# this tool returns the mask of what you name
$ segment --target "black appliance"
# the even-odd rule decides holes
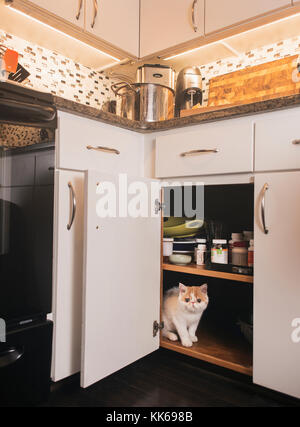
[[[52,293],[53,223],[54,196],[55,146],[55,132],[57,125],[57,114],[52,95],[35,91],[8,82],[0,82],[0,330],[0,405],[35,404],[49,393],[50,381],[51,349],[52,339],[52,322],[47,321],[47,314],[51,313]]]

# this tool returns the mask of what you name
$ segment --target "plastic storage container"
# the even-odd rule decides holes
[[[199,245],[195,248],[195,261],[197,265],[205,265],[206,261],[207,248],[206,243],[206,239],[196,239],[196,243]]]
[[[236,266],[248,266],[248,249],[245,247],[233,247],[232,252],[232,264]]]

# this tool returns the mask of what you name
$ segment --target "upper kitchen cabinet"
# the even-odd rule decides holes
[[[292,0],[253,0],[249,1],[233,0],[205,0],[205,33],[207,34],[218,31],[231,26],[239,24],[257,17],[292,5]]]
[[[204,35],[204,0],[141,0],[140,43],[140,57],[144,57],[167,49],[180,44],[191,41]]]
[[[112,45],[134,56],[139,57],[139,0],[86,0],[86,31]]]
[[[67,21],[83,28],[84,26],[84,0],[65,0],[61,1],[37,0],[30,0],[30,2],[37,6],[50,12],[66,20]]]
[[[139,0],[54,0],[50,1],[46,0],[5,0],[6,5],[11,8],[2,7],[4,13],[9,14],[8,10],[20,11],[22,14],[14,14],[12,19],[15,23],[21,16],[24,21],[24,27],[28,26],[29,21],[33,27],[32,33],[22,34],[21,29],[23,25],[14,25],[18,27],[16,36],[38,43],[47,48],[54,49],[50,46],[56,46],[57,51],[88,67],[98,69],[104,66],[111,65],[115,61],[128,58],[135,59],[139,54]],[[64,44],[70,44],[70,40],[60,40],[65,35],[72,37],[72,45],[66,48]],[[99,59],[95,61],[95,57],[101,55]],[[35,19],[30,21],[27,17]],[[85,49],[88,53],[81,52]]]

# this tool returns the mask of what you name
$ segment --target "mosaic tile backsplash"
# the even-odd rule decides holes
[[[50,50],[43,48],[0,30],[0,43],[19,52],[20,56],[20,63],[31,73],[27,85],[35,89],[49,92],[67,99],[97,108],[101,108],[104,102],[115,99],[115,96],[109,87],[115,82],[103,72],[94,71],[59,54]],[[289,39],[244,53],[239,56],[235,56],[204,65],[199,64],[203,77],[203,105],[206,106],[208,101],[209,83],[210,79],[214,77],[289,56],[293,55],[300,54],[300,36]]]
[[[0,43],[9,48],[14,49],[19,52],[19,61],[30,73],[26,86],[39,90],[49,92],[55,95],[74,101],[100,109],[105,101],[115,99],[115,95],[110,89],[111,84],[115,82],[102,72],[94,71],[63,56],[57,53],[28,42],[0,30]]]

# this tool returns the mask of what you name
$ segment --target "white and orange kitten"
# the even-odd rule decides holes
[[[177,341],[179,335],[182,345],[186,347],[191,347],[193,343],[199,341],[195,334],[202,316],[208,305],[209,300],[207,290],[208,289],[207,284],[201,286],[189,287],[180,283],[179,287],[175,287],[167,291],[164,298],[163,311],[164,328],[162,331],[163,336],[167,337],[170,341]]]

